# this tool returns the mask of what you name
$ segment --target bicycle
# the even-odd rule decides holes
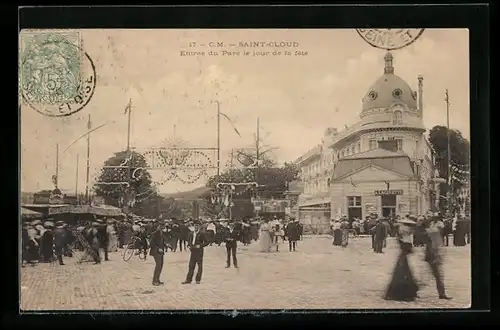
[[[349,238],[355,238],[359,236],[356,231],[357,230],[351,229],[350,229],[348,234],[349,236]]]
[[[140,238],[136,236],[132,236],[127,244],[123,253],[123,260],[125,261],[129,261],[134,254],[137,254],[141,260],[145,260],[147,256],[147,250],[146,253],[140,253],[142,249],[138,248],[142,243]]]

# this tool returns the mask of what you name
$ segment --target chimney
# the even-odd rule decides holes
[[[423,77],[422,75],[418,75],[417,80],[418,78],[418,111],[420,115],[421,119],[423,119]]]

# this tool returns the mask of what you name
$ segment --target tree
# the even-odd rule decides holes
[[[234,206],[232,210],[233,217],[247,217],[253,215],[253,209],[252,198],[257,197],[265,199],[273,198],[276,199],[282,199],[285,193],[288,189],[288,183],[297,179],[299,173],[299,169],[294,163],[286,163],[281,166],[276,166],[274,161],[267,159],[255,168],[249,168],[229,169],[218,176],[210,177],[207,183],[207,187],[211,188],[215,193],[218,183],[247,183],[256,182],[259,186],[256,190],[252,185],[236,186],[233,192],[233,198]],[[224,210],[219,203],[211,203],[212,196],[208,196],[207,203],[208,213],[218,215]]]
[[[97,182],[94,186],[94,191],[97,196],[102,196],[106,204],[118,207],[122,207],[129,201],[136,201],[131,206],[131,211],[139,215],[151,217],[157,215],[158,205],[156,188],[152,186],[151,175],[146,169],[147,165],[145,158],[140,154],[136,152],[121,151],[116,153],[105,161]],[[105,166],[120,166],[121,164],[123,167],[110,168]],[[124,184],[118,184],[127,182],[131,185],[128,187]]]
[[[451,159],[450,166],[448,166],[448,150],[447,146],[448,140],[448,130],[446,126],[434,126],[430,131],[430,141],[435,151],[435,164],[441,177],[446,179],[450,175],[451,179],[451,187],[448,187],[447,184],[441,184],[440,190],[444,193],[451,192],[452,196],[469,181],[470,145],[469,141],[463,137],[460,131],[456,130],[450,130],[450,151]],[[444,206],[442,201],[441,207],[443,210]],[[449,167],[451,171],[448,171]]]

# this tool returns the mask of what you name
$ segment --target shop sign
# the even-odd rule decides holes
[[[407,213],[408,211],[408,205],[405,203],[400,203],[399,206],[399,211],[402,213]]]
[[[377,209],[375,205],[373,204],[367,204],[369,203],[365,204],[365,208],[368,214],[369,213],[376,213],[377,211]]]
[[[393,195],[403,195],[403,190],[401,189],[396,189],[394,190],[375,190],[375,196]]]

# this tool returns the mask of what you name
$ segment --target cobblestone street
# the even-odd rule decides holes
[[[110,254],[110,261],[97,265],[90,263],[77,264],[79,253],[74,258],[65,258],[66,265],[50,264],[40,264],[21,268],[21,297],[20,302],[22,310],[129,309],[139,310],[164,309],[283,309],[422,308],[469,308],[471,293],[470,268],[470,247],[445,247],[444,279],[448,294],[454,298],[448,301],[438,299],[434,281],[427,265],[423,260],[423,249],[416,249],[410,260],[415,275],[422,286],[417,302],[409,303],[384,301],[381,297],[389,280],[398,251],[395,240],[389,240],[384,254],[374,254],[370,248],[371,238],[359,238],[351,239],[347,248],[333,247],[330,238],[310,236],[299,242],[297,252],[289,253],[287,242],[281,244],[279,253],[260,253],[256,242],[246,248],[240,244],[238,248],[239,269],[225,267],[225,247],[206,247],[202,284],[181,285],[187,271],[188,252],[167,252],[162,278],[166,285],[155,287],[150,284],[154,265],[152,258],[142,261],[136,255],[128,262],[123,261],[121,254],[123,250]]]

